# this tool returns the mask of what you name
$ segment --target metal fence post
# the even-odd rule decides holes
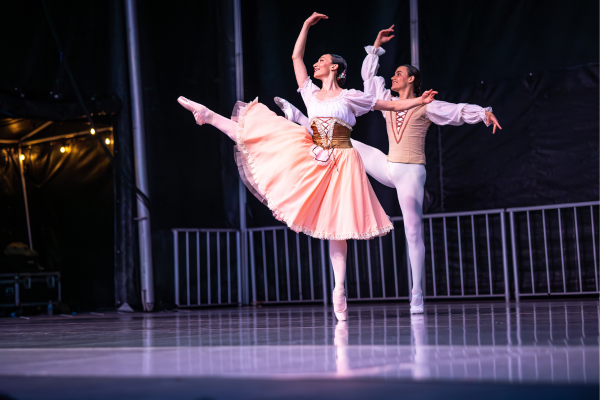
[[[179,250],[178,243],[178,233],[176,230],[172,230],[174,238],[174,258],[175,280],[175,303],[178,307],[180,306],[179,295],[179,265],[178,248]]]
[[[320,240],[321,258],[321,268],[322,276],[323,298],[323,305],[327,307],[327,290],[326,275],[325,268],[326,270],[325,255],[325,249],[324,240]]]
[[[501,224],[502,247],[503,269],[505,290],[505,299],[507,303],[510,299],[509,281],[508,272],[508,267],[507,252],[506,239],[505,216],[505,212],[500,212]],[[490,294],[492,290],[490,286]],[[490,280],[491,283],[491,277]]]
[[[511,247],[512,246],[513,269],[514,279],[515,289],[514,287],[515,299],[517,301],[519,301],[519,295],[518,276],[517,257],[516,242],[514,222],[514,212],[510,211],[509,215],[510,221]]]

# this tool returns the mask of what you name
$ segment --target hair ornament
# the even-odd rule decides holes
[[[337,80],[343,79],[346,78],[346,71],[344,71],[338,76]]]

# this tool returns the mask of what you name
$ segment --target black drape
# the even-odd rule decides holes
[[[456,103],[464,102],[492,107],[504,129],[495,135],[481,124],[456,127],[431,127],[427,139],[427,189],[434,201],[429,211],[457,211],[564,203],[598,199],[598,2],[580,1],[565,6],[561,1],[522,1],[486,2],[467,0],[458,2],[433,1],[419,2],[421,65],[424,87],[438,89],[440,99]]]
[[[594,200],[598,198],[598,2],[583,1],[566,8],[560,1],[512,1],[496,3],[473,1],[448,2],[431,0],[419,2],[420,62],[424,89],[433,88],[440,92],[438,98],[445,101],[492,106],[504,129],[495,136],[482,124],[453,127],[431,127],[426,139],[427,173],[425,212],[456,211]],[[260,100],[274,109],[273,96],[284,97],[304,110],[296,85],[289,57],[303,21],[315,10],[331,17],[310,29],[305,60],[308,67],[323,53],[333,52],[344,56],[349,64],[347,88],[361,88],[360,67],[365,55],[362,46],[373,43],[378,31],[396,23],[396,36],[385,48],[388,52],[380,58],[379,75],[384,77],[389,87],[389,78],[397,66],[410,62],[409,2],[377,2],[376,6],[355,8],[348,2],[303,2],[292,6],[278,2],[244,2],[244,33],[246,101],[259,94]],[[387,141],[383,119],[378,112],[359,118],[352,136],[387,153]],[[395,192],[371,180],[377,195],[389,215],[401,215]],[[276,223],[264,206],[251,199],[252,223],[262,225]]]
[[[213,227],[238,227],[238,174],[233,158],[233,141],[211,126],[197,126],[191,113],[177,103],[177,97],[184,96],[202,104],[225,116],[230,116],[235,102],[235,78],[232,2],[211,1],[193,2],[139,1],[138,16],[146,139],[153,239],[154,275],[157,309],[173,304],[173,267],[172,228]]]

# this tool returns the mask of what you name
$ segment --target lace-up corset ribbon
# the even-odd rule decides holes
[[[386,124],[389,141],[389,146],[388,161],[392,162],[412,164],[426,164],[425,159],[425,140],[426,134],[431,122],[426,116],[426,106],[422,105],[404,111],[396,112],[386,112]]]
[[[316,117],[309,120],[313,131],[313,143],[318,146],[326,150],[337,148],[344,149],[353,147],[350,140],[352,128],[349,124],[339,118],[329,117]]]

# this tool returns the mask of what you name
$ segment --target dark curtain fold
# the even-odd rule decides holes
[[[196,125],[192,114],[177,103],[177,97],[184,96],[206,106],[224,116],[229,117],[235,103],[235,76],[232,1],[172,2],[167,5],[162,1],[138,1],[138,14],[145,125],[153,236],[154,277],[156,294],[156,308],[172,307],[174,298],[172,228],[221,227],[238,227],[239,223],[237,169],[233,160],[233,142],[214,127]]]

